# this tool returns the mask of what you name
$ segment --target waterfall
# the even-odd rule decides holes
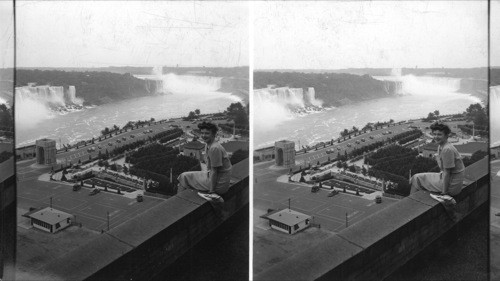
[[[315,94],[315,90],[313,87],[309,87],[305,94],[304,98],[306,103],[306,104],[311,105],[318,107],[322,107],[323,101],[319,99],[316,99]]]
[[[80,108],[83,103],[83,99],[76,97],[76,90],[74,86],[71,86],[65,91],[64,87],[60,86],[52,86],[44,85],[42,86],[31,86],[15,87],[15,94],[16,99],[15,106],[15,112],[16,124],[20,124],[28,127],[36,125],[41,120],[49,119],[54,117],[54,111],[58,111],[62,113],[76,108]]]
[[[491,141],[490,146],[495,146],[500,145],[500,125],[499,127],[500,121],[500,86],[491,86],[490,89],[490,101],[489,105],[490,119]]]
[[[182,94],[198,94],[208,92],[215,92],[221,88],[221,77],[202,76],[190,75],[177,75],[172,73],[168,73],[170,74],[161,75],[160,80],[161,80],[163,92],[166,92]]]
[[[83,103],[83,99],[81,98],[77,98],[76,95],[76,91],[75,86],[69,86],[69,87],[66,93],[65,98],[66,103],[68,103],[78,105],[82,105]]]
[[[314,88],[310,87],[305,91],[301,88],[279,87],[281,88],[271,88],[257,89],[253,91],[254,103],[254,124],[259,127],[259,130],[269,130],[274,128],[280,123],[286,120],[292,119],[296,113],[300,114],[309,112],[307,108],[311,109],[311,107],[322,107],[322,100],[316,99]]]

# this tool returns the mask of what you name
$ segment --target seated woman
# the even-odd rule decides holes
[[[201,132],[201,137],[206,144],[205,151],[207,167],[207,171],[201,171],[185,172],[178,176],[179,186],[185,189],[190,188],[201,192],[199,195],[208,200],[214,199],[220,201],[222,200],[221,195],[227,192],[229,188],[232,165],[231,164],[227,152],[215,139],[218,129],[216,125],[207,122],[203,122],[197,126]]]
[[[421,190],[425,190],[453,196],[459,194],[462,188],[465,168],[463,163],[462,158],[456,148],[448,142],[448,137],[451,131],[447,125],[440,123],[435,123],[430,127],[434,135],[434,139],[438,144],[437,159],[438,165],[441,169],[441,173],[422,173],[416,174],[410,179],[411,187],[411,193]]]

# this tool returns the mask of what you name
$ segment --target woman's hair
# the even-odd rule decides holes
[[[213,135],[216,135],[218,128],[215,124],[207,122],[203,122],[197,125],[200,130],[205,129],[211,131]]]
[[[436,122],[430,126],[430,129],[433,131],[437,130],[438,131],[442,131],[447,137],[451,132],[451,130],[448,125],[442,123]]]

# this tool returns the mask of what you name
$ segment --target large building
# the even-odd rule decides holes
[[[31,219],[31,225],[36,228],[40,229],[47,232],[54,233],[63,229],[69,226],[73,218],[73,215],[48,207],[41,210],[32,213],[28,215]]]
[[[54,164],[57,162],[56,157],[56,142],[55,140],[47,139],[44,138],[36,141],[36,150],[35,148],[37,162],[38,164],[49,165]]]
[[[228,154],[229,157],[231,157],[233,153],[239,150],[247,151],[248,153],[249,147],[249,142],[247,141],[227,141],[229,142],[221,143],[221,144],[224,148]]]
[[[496,159],[500,159],[500,146],[494,146],[496,147],[491,147],[490,149],[490,153],[492,157]]]
[[[293,141],[283,140],[275,142],[275,160],[276,166],[282,166],[286,168],[294,167],[295,163],[295,144]]]
[[[469,143],[458,145],[454,145],[455,147],[462,157],[471,157],[475,152],[480,151],[488,151],[487,144],[488,143],[482,142],[469,142]],[[426,157],[431,157],[437,153],[438,148],[438,144],[436,143],[430,143],[421,147],[421,151],[423,156]]]
[[[265,217],[269,220],[269,224],[271,228],[285,233],[291,234],[295,234],[295,233],[304,229],[310,226],[310,224],[312,217],[308,215],[289,209],[284,209],[268,215]]]
[[[253,157],[254,155],[254,159],[262,161],[268,161],[274,159],[275,157],[274,152],[275,154],[275,150],[274,146],[269,146],[271,147],[267,147],[259,149],[254,150]]]
[[[34,158],[36,155],[36,145],[28,145],[30,146],[26,146],[18,148],[15,149],[16,153],[16,160],[22,160]]]

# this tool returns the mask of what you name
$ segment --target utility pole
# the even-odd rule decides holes
[[[107,229],[109,232],[110,227],[109,229],[109,211],[107,211]]]
[[[348,226],[348,214],[346,211],[346,229]]]
[[[290,207],[291,203],[291,199],[289,197],[288,201],[289,205],[288,203],[289,207],[289,211],[291,211],[291,205]]]
[[[52,197],[50,197],[50,207],[52,210]]]

